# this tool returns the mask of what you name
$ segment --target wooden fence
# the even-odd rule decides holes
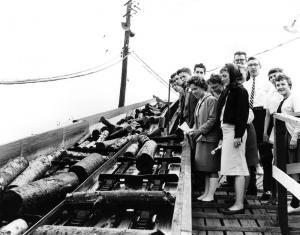
[[[277,182],[278,208],[277,212],[278,214],[278,218],[281,229],[282,234],[286,235],[290,233],[291,228],[289,228],[288,224],[287,201],[287,190],[300,200],[300,184],[288,175],[291,174],[300,174],[300,163],[293,163],[287,164],[288,152],[288,144],[285,135],[286,129],[284,124],[287,123],[292,123],[292,124],[300,127],[300,118],[295,117],[287,114],[276,113],[274,116],[275,138],[274,147],[274,157],[275,159],[273,167],[273,176]]]

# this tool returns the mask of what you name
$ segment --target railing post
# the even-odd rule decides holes
[[[286,131],[285,124],[284,122],[275,118],[274,117],[275,144],[274,142],[275,150],[275,159],[274,164],[281,170],[286,173],[286,158],[288,157],[287,148],[288,147],[286,142],[285,135]],[[288,224],[287,203],[287,191],[285,187],[279,183],[277,181],[278,208],[277,209],[279,224],[281,229],[281,233],[285,235],[289,234],[288,229]]]

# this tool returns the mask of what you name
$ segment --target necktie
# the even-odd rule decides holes
[[[252,110],[253,106],[254,99],[255,89],[255,77],[253,77],[253,80],[251,92],[249,104],[249,106]]]

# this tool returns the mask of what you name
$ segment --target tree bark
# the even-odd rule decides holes
[[[23,157],[18,157],[8,161],[4,166],[0,168],[0,194],[7,186],[7,185],[11,183],[19,174],[25,170],[28,165],[29,165],[28,160]]]
[[[97,234],[98,235],[164,235],[164,233],[157,229],[153,230],[130,229],[122,228],[123,229],[115,228],[108,228],[86,227],[64,226],[50,225],[45,225],[38,227],[33,233],[33,235],[67,235],[65,234],[72,235],[93,235]]]
[[[54,175],[50,177],[41,179],[21,187],[16,187],[11,189],[4,193],[1,208],[0,209],[6,213],[4,214],[12,214],[14,215],[20,213],[39,213],[42,211],[49,209],[63,199],[66,193],[71,192],[75,187],[79,185],[79,180],[77,176],[74,172],[68,172],[66,173],[61,173]]]
[[[136,142],[132,144],[126,149],[125,153],[124,151],[124,156],[127,157],[131,158],[135,157],[135,156],[137,153],[139,149],[139,144],[140,143]]]
[[[122,191],[104,191],[84,192],[80,192],[70,193],[66,195],[66,202],[73,204],[80,204],[91,203],[93,204],[98,203],[99,205],[103,202],[104,203],[110,203],[114,202],[126,204],[130,203],[137,204],[142,204],[161,205],[166,204],[164,205],[169,205],[175,202],[175,196],[167,192],[163,191],[154,191],[134,190],[130,191],[128,190]]]
[[[107,159],[106,157],[96,153],[93,153],[88,156],[72,166],[71,165],[70,171],[76,173],[80,181],[81,182],[82,182],[91,174],[104,163]]]
[[[60,149],[59,151],[57,151],[52,154],[44,156],[41,156],[36,159],[31,161],[28,166],[9,186],[9,188],[16,187],[20,187],[25,185],[40,178],[49,170],[51,166],[51,162],[61,156],[62,152]]]
[[[20,235],[24,233],[28,228],[28,225],[25,220],[21,219],[17,219],[4,226],[0,229],[0,235]]]
[[[140,150],[137,155],[136,163],[136,167],[139,171],[144,172],[151,172],[154,164],[155,163],[154,158],[155,153],[157,148],[157,145],[155,141],[151,140],[148,141],[147,140]]]

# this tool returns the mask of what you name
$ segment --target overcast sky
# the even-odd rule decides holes
[[[234,52],[238,50],[246,51],[250,55],[266,50],[300,35],[289,33],[283,30],[283,26],[289,24],[300,12],[300,0],[253,0],[249,1],[235,0],[139,0],[141,11],[132,18],[132,29],[136,35],[130,39],[130,50],[134,51],[165,80],[180,67],[193,67],[195,63],[204,63],[208,70],[232,61]],[[1,32],[0,43],[0,80],[3,81],[55,76],[77,72],[120,58],[121,49],[123,45],[124,35],[121,25],[126,9],[123,4],[127,1],[92,0],[13,0],[9,1],[0,1],[0,28]],[[52,129],[70,122],[70,120],[116,108],[118,104],[121,72],[121,62],[104,71],[84,77],[63,81],[48,83],[6,86],[0,84],[0,94],[2,109],[0,128],[0,144]],[[151,98],[153,94],[167,99],[167,89],[139,62],[129,56],[126,105]],[[259,56],[263,67],[261,72],[264,76],[271,67],[282,67],[295,83],[299,83],[300,40],[297,40]]]

